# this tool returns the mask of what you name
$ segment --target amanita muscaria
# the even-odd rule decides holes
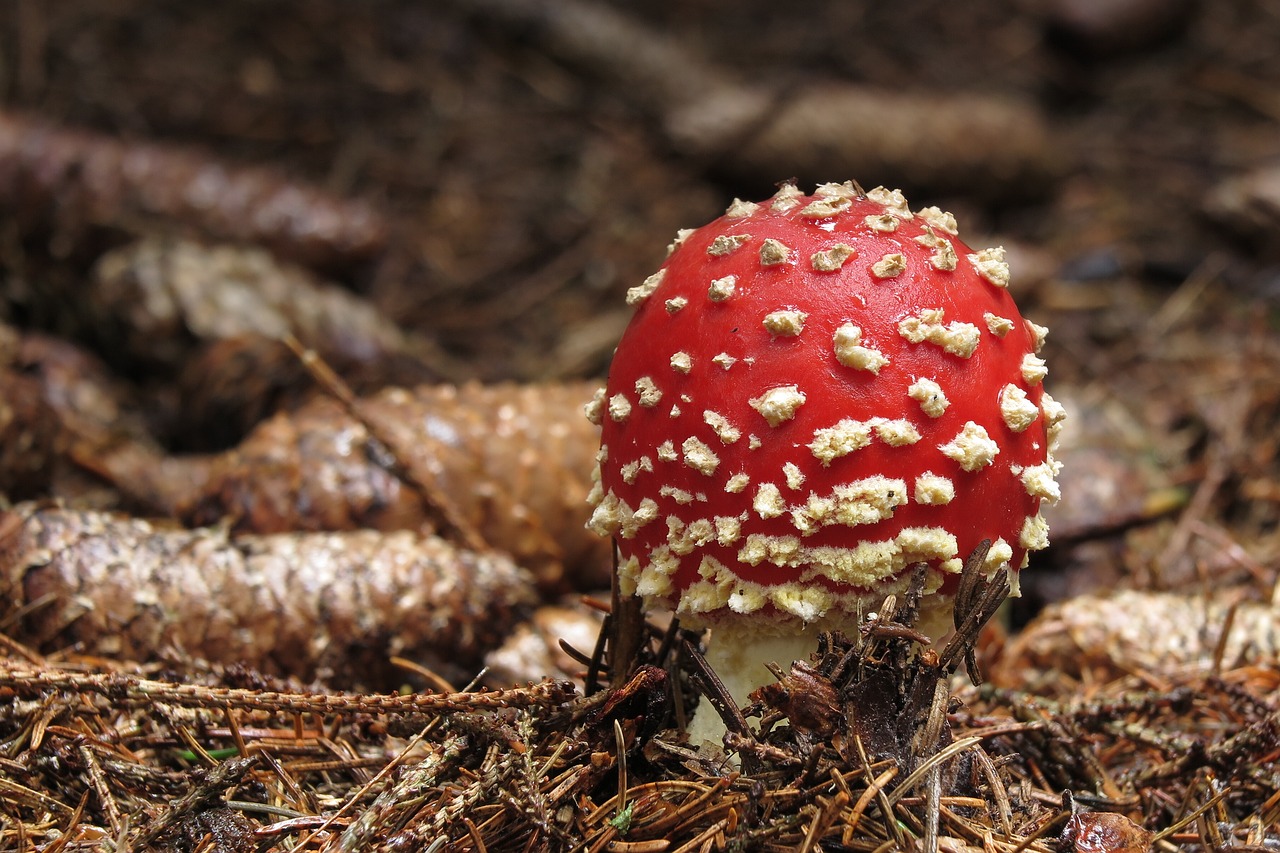
[[[984,566],[989,573],[1007,572],[1013,590],[1029,553],[1049,543],[1040,505],[1059,497],[1052,448],[1064,411],[1042,388],[1044,328],[1023,319],[1007,289],[1009,272],[1001,247],[974,251],[959,241],[954,217],[933,207],[912,212],[900,192],[826,184],[807,196],[790,183],[764,204],[735,201],[724,215],[702,228],[680,232],[663,267],[627,294],[636,312],[615,353],[607,383],[586,411],[602,428],[599,487],[593,490],[591,528],[618,543],[620,593],[673,609],[685,625],[712,628],[707,658],[738,701],[770,677],[763,663],[807,657],[816,631],[849,626],[891,592],[903,590],[916,563],[929,566],[920,627],[937,637],[949,628],[951,596],[964,560],[984,539],[992,542]]]

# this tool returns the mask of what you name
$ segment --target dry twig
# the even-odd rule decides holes
[[[95,131],[64,129],[43,120],[14,113],[0,113],[0,196],[28,228],[52,225],[60,231],[74,233],[88,225],[131,230],[150,222],[171,228],[178,224],[212,237],[262,245],[307,264],[330,265],[368,257],[384,248],[389,228],[379,212],[368,203],[336,197],[292,179],[275,169],[232,165],[200,150],[136,140],[126,141]]]
[[[1044,184],[1057,167],[1045,120],[1033,106],[1011,98],[965,93],[934,94],[891,92],[837,82],[812,84],[789,92],[762,82],[740,80],[672,37],[652,30],[605,5],[559,0],[454,0],[457,6],[540,43],[548,53],[595,74],[650,112],[683,154],[742,174],[820,182],[854,174],[867,180],[981,194],[1022,193]]]

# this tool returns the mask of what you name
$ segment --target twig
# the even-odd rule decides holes
[[[209,770],[192,790],[173,803],[145,827],[141,827],[130,836],[126,849],[136,850],[146,847],[185,818],[229,788],[236,786],[261,761],[256,754],[229,759]]]
[[[573,698],[575,690],[571,682],[548,680],[521,687],[469,693],[400,695],[320,693],[289,693],[168,683],[122,674],[92,674],[12,666],[0,660],[0,687],[11,689],[18,695],[33,699],[48,689],[93,692],[109,698],[115,703],[146,705],[165,703],[181,707],[208,708],[230,707],[251,710],[329,714],[358,712],[373,713],[448,713],[563,704]]]
[[[91,747],[82,743],[78,750],[88,769],[91,784],[110,825],[113,836],[120,837],[123,833],[126,825],[114,796],[107,781],[100,763]]]
[[[728,731],[736,733],[744,737],[750,738],[750,730],[745,717],[734,701],[723,683],[700,652],[690,643],[686,641],[682,645],[683,653],[691,663],[702,688],[703,696],[710,702],[722,719]]]
[[[608,645],[608,668],[611,686],[617,688],[626,683],[638,662],[646,631],[642,600],[638,596],[621,594],[618,582],[618,566],[619,554],[616,544],[612,549],[613,569],[611,577],[611,632]]]
[[[454,5],[541,44],[547,52],[595,75],[652,114],[667,136],[689,157],[746,175],[824,181],[852,173],[883,183],[904,182],[917,186],[982,193],[1022,192],[1044,183],[1058,169],[1045,119],[1030,105],[1011,98],[955,93],[943,95],[891,92],[836,82],[823,82],[787,90],[768,82],[741,80],[673,38],[650,29],[606,5],[569,0],[452,0]]]
[[[123,140],[97,132],[60,128],[41,119],[0,111],[0,198],[24,201],[17,215],[27,225],[56,225],[68,230],[87,224],[127,229],[147,220],[185,224],[216,238],[261,244],[305,262],[325,266],[367,258],[385,247],[390,229],[380,212],[367,202],[340,198],[291,178],[278,170],[230,164],[198,149],[140,140]]]
[[[477,528],[464,516],[455,503],[436,483],[434,478],[415,464],[419,457],[415,454],[401,452],[404,442],[401,435],[395,434],[393,424],[383,423],[381,419],[373,416],[351,389],[314,350],[306,347],[292,334],[286,334],[282,339],[322,387],[339,401],[348,414],[362,425],[373,439],[382,445],[391,461],[390,468],[399,478],[419,493],[427,506],[435,510],[444,522],[445,531],[454,533],[459,542],[469,549],[479,552],[486,552],[490,548]]]

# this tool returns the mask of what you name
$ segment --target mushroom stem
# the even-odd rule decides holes
[[[727,620],[710,630],[706,646],[705,658],[739,707],[747,706],[751,692],[775,679],[764,664],[775,662],[786,672],[794,660],[808,661],[810,654],[816,650],[819,630],[813,626],[784,633],[771,632],[749,624],[749,620]],[[710,702],[704,699],[699,705],[688,727],[691,745],[697,747],[704,741],[719,745],[726,731],[723,722]]]
[[[810,655],[816,651],[819,634],[833,626],[812,623],[801,628],[782,631],[748,624],[749,620],[725,620],[709,631],[704,657],[740,709],[750,703],[749,694],[775,679],[765,664],[775,663],[788,672],[794,660],[810,661]],[[953,599],[951,595],[934,594],[923,599],[913,627],[933,640],[932,647],[939,648],[952,634]],[[723,721],[710,702],[705,700],[699,704],[688,727],[690,743],[694,748],[706,742],[720,745],[726,730]],[[857,622],[851,619],[845,630],[850,633],[857,630]]]

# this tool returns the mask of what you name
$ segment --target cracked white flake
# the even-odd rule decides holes
[[[1037,324],[1029,320],[1024,320],[1026,327],[1032,336],[1033,342],[1033,352],[1038,355],[1043,348],[1049,330],[1045,327]]]
[[[1023,469],[1019,476],[1030,496],[1039,498],[1051,504],[1057,503],[1061,496],[1060,488],[1057,483],[1055,478],[1061,464],[1049,459],[1044,463]]]
[[[657,386],[651,377],[647,376],[642,376],[635,381],[635,389],[638,396],[638,402],[642,407],[649,408],[655,407],[662,397],[662,392]]]
[[[683,351],[678,351],[671,356],[670,361],[671,367],[678,372],[685,374],[690,372],[692,365],[692,360],[689,354]]]
[[[952,236],[958,235],[958,225],[954,215],[935,206],[928,206],[917,211],[917,215],[930,226]]]
[[[939,450],[946,456],[959,463],[962,469],[968,472],[980,470],[993,462],[1000,451],[997,442],[991,439],[984,428],[972,421],[967,421],[962,430],[949,442],[939,446]]]
[[[792,523],[802,535],[808,535],[823,526],[838,525],[852,527],[877,523],[893,516],[895,508],[908,502],[906,482],[902,480],[877,475],[835,486],[830,495],[821,496],[811,493],[806,502],[791,509]]]
[[[926,471],[916,478],[914,490],[914,498],[918,503],[926,505],[947,505],[955,498],[955,489],[952,480],[944,476],[937,475],[930,471]]]
[[[956,254],[953,247],[950,242],[944,240],[942,244],[936,247],[935,251],[930,257],[930,262],[937,270],[948,272],[955,270],[958,262]]]
[[[723,444],[733,444],[741,438],[741,431],[732,425],[726,417],[721,414],[711,410],[705,410],[703,414],[704,421],[717,435]]]
[[[1000,409],[1003,419],[1010,429],[1019,433],[1027,429],[1041,413],[1036,404],[1029,400],[1026,391],[1011,383],[1003,387],[1000,396]]]
[[[598,388],[595,392],[592,400],[584,405],[583,410],[584,414],[590,423],[598,426],[602,424],[603,418],[604,402],[606,394],[606,390],[603,386]]]
[[[759,251],[759,259],[762,266],[775,266],[785,263],[789,257],[791,250],[784,243],[772,238],[768,238],[763,241]]]
[[[843,182],[828,182],[816,185],[814,195],[821,198],[842,198],[851,200],[859,197],[859,192],[851,181]]]
[[[713,521],[715,527],[717,544],[727,547],[737,542],[741,537],[742,520],[737,516],[716,516]]]
[[[865,370],[878,375],[880,369],[889,363],[889,359],[877,349],[861,345],[862,333],[861,328],[851,323],[846,322],[835,331],[833,338],[834,351],[837,359],[841,364],[856,369]]]
[[[950,242],[934,233],[930,227],[925,233],[914,238],[915,242],[933,250],[930,260],[931,265],[942,271],[953,271],[957,264],[957,257]]]
[[[869,215],[864,218],[864,222],[871,230],[882,233],[891,233],[896,231],[900,222],[899,218],[888,213],[877,215]]]
[[[795,208],[799,205],[799,200],[805,194],[794,184],[787,183],[780,187],[773,197],[771,209],[778,212],[785,212]]]
[[[1034,516],[1028,516],[1025,520],[1020,532],[1019,545],[1029,551],[1042,550],[1048,547],[1049,542],[1048,537],[1049,529],[1044,517],[1038,514]]]
[[[798,565],[802,554],[802,546],[798,537],[790,536],[769,536],[761,534],[749,534],[743,547],[738,551],[738,559],[749,565],[757,565],[768,560],[778,566],[789,565]]]
[[[750,234],[738,234],[736,235],[721,235],[714,238],[707,248],[707,254],[716,257],[721,257],[729,254],[738,249],[752,238]]]
[[[704,443],[695,437],[690,435],[682,444],[685,465],[707,476],[712,476],[719,464],[719,457]]]
[[[643,456],[638,459],[621,467],[620,471],[623,481],[629,485],[633,485],[637,476],[641,471],[648,472],[653,472],[653,463],[649,456]]]
[[[688,491],[664,484],[659,490],[659,495],[671,498],[678,504],[685,505],[694,502],[694,496]]]
[[[623,512],[620,519],[619,532],[622,537],[626,539],[634,538],[639,529],[655,520],[658,516],[658,506],[651,498],[645,497],[633,512]],[[629,509],[624,502],[620,502],[620,507],[624,510]]]
[[[783,465],[783,472],[787,487],[793,490],[798,490],[803,484],[806,478],[804,474],[798,466],[791,462],[788,462]]]
[[[1066,417],[1066,410],[1064,406],[1046,392],[1042,394],[1040,409],[1045,418],[1047,432],[1051,449],[1056,442],[1057,437],[1062,428],[1062,424]]]
[[[828,249],[814,253],[810,259],[812,268],[819,272],[833,272],[841,269],[846,260],[856,255],[856,250],[847,244],[841,243]]]
[[[900,335],[910,343],[917,344],[924,342],[939,346],[947,352],[963,358],[969,358],[977,347],[979,340],[979,330],[972,324],[956,321],[943,325],[945,317],[943,309],[924,309],[916,316],[903,319],[898,326]]]
[[[786,510],[786,505],[778,487],[772,483],[762,483],[757,489],[753,502],[753,510],[763,519],[773,518],[782,515]]]
[[[992,544],[983,563],[983,567],[989,576],[993,575],[995,571],[1007,569],[1013,555],[1012,547],[1002,538],[997,538]]]
[[[727,371],[738,359],[724,352],[721,352],[712,358],[712,362]]]
[[[666,268],[659,270],[645,279],[641,285],[628,289],[626,296],[626,304],[635,307],[647,299],[658,287],[666,276]]]
[[[760,208],[758,204],[751,202],[742,200],[736,197],[725,211],[725,217],[731,219],[748,217],[758,212]]]
[[[869,423],[873,425],[877,437],[886,444],[894,447],[909,446],[918,442],[921,438],[917,429],[908,421],[904,419],[895,419],[873,418]]]
[[[843,419],[833,426],[815,430],[813,440],[808,446],[812,454],[816,458],[826,467],[835,459],[846,455],[867,446],[871,442],[872,427],[871,423],[850,419]]]
[[[834,217],[850,207],[852,202],[850,198],[833,196],[825,198],[816,198],[799,211],[799,215],[809,218],[829,218]]]
[[[919,561],[945,560],[955,556],[958,548],[955,536],[943,528],[936,527],[916,527],[904,528],[895,539],[896,543],[902,550],[903,556],[908,564]]]
[[[805,403],[806,397],[795,384],[772,388],[759,397],[748,400],[749,405],[754,409],[774,428],[786,421],[792,419],[799,407]]]
[[[866,193],[866,198],[874,202],[884,205],[889,212],[905,220],[913,219],[913,215],[903,193],[897,189],[891,190],[879,185]]]
[[[733,275],[729,275],[712,281],[708,289],[708,298],[713,302],[723,302],[733,295],[737,281],[737,277]]]
[[[688,299],[682,296],[678,296],[666,300],[664,304],[668,314],[674,315],[684,308],[688,303]]]
[[[686,555],[714,540],[715,534],[715,529],[711,520],[706,518],[696,519],[687,525],[674,516],[667,516],[668,529],[667,544],[673,553],[680,555]]]
[[[609,490],[595,507],[586,525],[588,529],[600,536],[610,536],[616,533],[620,526],[619,506],[621,502],[613,492]]]
[[[967,255],[968,260],[979,275],[990,283],[1001,288],[1007,288],[1010,280],[1010,271],[1005,258],[1006,254],[1003,246],[989,248]]]
[[[906,264],[905,257],[900,253],[890,253],[885,255],[871,266],[871,271],[874,276],[881,279],[895,278],[906,270]]]
[[[723,490],[728,493],[739,493],[743,491],[750,482],[750,476],[743,471],[730,477],[726,482]]]
[[[658,446],[656,451],[659,461],[672,462],[678,460],[678,455],[671,440],[667,440]]]
[[[1024,379],[1028,384],[1037,385],[1042,381],[1047,374],[1047,368],[1044,360],[1033,354],[1027,354],[1023,359],[1021,365],[1021,373]]]
[[[770,334],[776,337],[789,337],[799,335],[803,330],[807,314],[801,311],[793,309],[785,309],[771,312],[763,318],[763,325]]]
[[[623,393],[618,393],[609,398],[608,405],[608,412],[610,417],[613,421],[621,423],[627,420],[632,410],[632,406]]]
[[[938,383],[933,380],[921,377],[916,379],[908,390],[908,396],[919,403],[923,412],[931,418],[941,417],[951,403]]]
[[[990,312],[985,312],[983,316],[985,322],[990,332],[1000,338],[1004,338],[1014,327],[1012,320],[994,314]]]
[[[688,237],[692,235],[697,229],[690,228],[678,230],[675,239],[667,246],[667,255],[669,256],[686,241]]]

